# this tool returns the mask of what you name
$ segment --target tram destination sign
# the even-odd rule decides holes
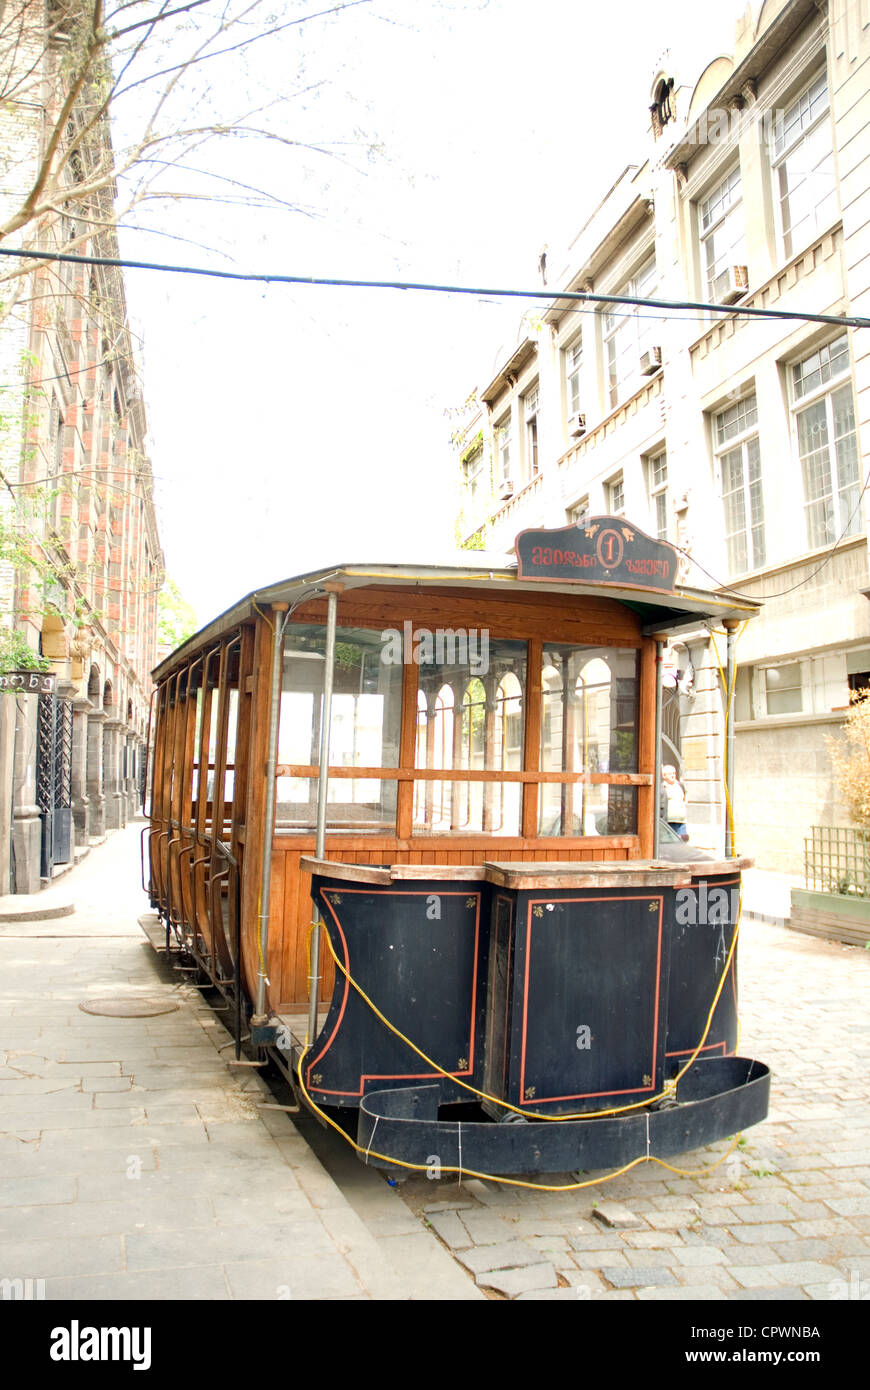
[[[673,546],[653,538],[620,518],[605,516],[590,518],[581,523],[553,529],[532,529],[521,532],[515,542],[518,565],[518,579],[638,587],[669,593],[674,592],[679,554]]]

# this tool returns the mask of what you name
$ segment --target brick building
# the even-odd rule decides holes
[[[735,708],[738,840],[765,867],[797,872],[809,826],[845,820],[833,782],[826,738],[837,733],[853,689],[870,681],[866,483],[870,442],[870,357],[867,329],[698,311],[667,313],[556,300],[537,320],[527,319],[497,374],[480,388],[460,444],[462,541],[492,549],[508,548],[523,527],[564,525],[598,513],[621,515],[688,552],[683,575],[689,584],[729,586],[764,604],[739,641]],[[645,158],[621,173],[558,263],[551,254],[549,288],[836,315],[870,314],[870,13],[862,0],[767,0],[749,6],[737,27],[734,54],[713,56],[703,71],[681,71],[678,48],[663,59],[637,105],[650,111]],[[700,629],[673,651],[665,734],[667,751],[689,786],[691,836],[698,845],[722,849],[722,640]]]
[[[124,824],[136,807],[142,775],[156,637],[157,595],[163,580],[163,562],[153,505],[151,468],[146,451],[146,423],[121,274],[116,268],[72,264],[4,262],[0,340],[0,529],[0,623],[5,667],[26,666],[43,657],[55,677],[53,694],[28,693],[31,680],[0,696],[0,892],[33,892],[92,842]],[[23,6],[18,27],[7,25],[0,41],[0,71],[4,100],[0,117],[0,222],[7,226],[32,189],[64,99],[64,29],[47,32],[43,6]],[[5,245],[117,257],[110,189],[79,197],[110,134],[105,120],[84,135],[85,116],[73,107],[54,156],[54,176],[62,193],[51,211],[7,234]]]

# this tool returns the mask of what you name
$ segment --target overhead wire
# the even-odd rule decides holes
[[[592,291],[583,291],[473,286],[402,280],[373,280],[344,277],[307,276],[278,272],[241,272],[204,267],[174,265],[165,263],[32,250],[21,248],[0,247],[0,255],[32,260],[99,266],[130,270],[143,270],[239,282],[353,289],[368,289],[538,300],[633,306],[640,308],[655,308],[671,313],[693,310],[735,317],[814,322],[842,327],[870,328],[870,318],[851,315],[836,315],[747,305],[739,307],[704,301],[680,300],[622,295],[607,295]]]

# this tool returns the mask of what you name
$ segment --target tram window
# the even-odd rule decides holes
[[[502,640],[472,643],[472,635],[460,631],[435,633],[428,652],[421,643],[418,684],[418,704],[415,767],[435,771],[517,771],[523,768],[523,749],[527,663],[527,648],[524,642]],[[521,783],[444,780],[416,780],[414,803],[414,833],[484,833],[516,836],[520,834],[522,790]]]
[[[402,665],[386,663],[380,633],[363,629],[337,628],[330,728],[330,767],[397,768],[401,721]],[[286,635],[277,760],[283,766],[314,769],[319,763],[325,665],[325,630],[322,626],[291,625]],[[382,828],[395,822],[397,782],[370,777],[350,778],[332,776],[328,787],[328,826],[356,829]],[[289,828],[310,829],[316,822],[318,779],[302,772],[277,778],[277,824]]]
[[[540,766],[543,772],[583,772],[601,774],[637,771],[639,656],[637,650],[560,645],[543,650]],[[580,782],[563,784],[542,782],[539,787],[539,835],[585,835],[634,833],[636,829],[636,789]]]

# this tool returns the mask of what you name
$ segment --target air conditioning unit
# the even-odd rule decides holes
[[[568,424],[568,432],[570,437],[574,438],[578,438],[582,436],[586,433],[586,418],[585,414],[580,414],[569,417]]]
[[[653,374],[661,368],[662,364],[662,354],[661,347],[657,346],[649,349],[642,354],[640,361],[640,370],[642,375],[648,376]]]
[[[512,497],[515,491],[514,484],[511,478],[508,476],[502,479],[498,486],[498,495],[501,500],[506,501]]]
[[[733,303],[747,293],[749,288],[748,270],[746,266],[732,266],[727,268],[716,277],[713,283],[713,298],[716,303],[725,304]]]

